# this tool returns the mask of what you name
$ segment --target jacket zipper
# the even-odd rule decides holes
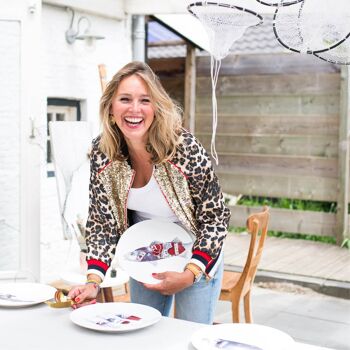
[[[136,173],[136,171],[132,169],[132,177],[128,187],[126,199],[124,205],[124,224],[126,228],[128,224],[127,215],[127,205],[129,193],[135,177]]]

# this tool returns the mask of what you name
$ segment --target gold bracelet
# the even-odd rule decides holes
[[[97,293],[99,293],[101,289],[100,284],[100,283],[95,280],[89,279],[85,282],[85,285],[93,284],[97,290]]]
[[[191,268],[189,269],[193,268],[198,272],[202,272],[202,269],[201,271],[200,267],[193,263],[187,263],[185,267],[185,269],[187,268]]]
[[[93,279],[87,279],[86,284],[90,283],[94,283],[98,285],[102,284],[100,283],[102,282],[99,282]]]
[[[194,276],[194,283],[199,281],[203,275],[203,271],[196,265],[197,264],[191,263],[186,264],[186,265],[184,270],[188,270],[192,272]]]

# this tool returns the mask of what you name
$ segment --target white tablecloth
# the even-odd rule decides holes
[[[146,328],[131,332],[109,334],[92,331],[75,325],[70,321],[69,316],[71,309],[53,309],[44,304],[27,308],[12,309],[0,308],[0,350],[88,350],[92,349],[97,350],[195,350],[190,343],[191,335],[204,325],[201,324],[164,317],[156,324]],[[295,350],[325,350],[325,348],[316,347],[296,342]]]

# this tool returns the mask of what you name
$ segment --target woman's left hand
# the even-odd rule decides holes
[[[144,284],[144,287],[150,290],[157,291],[164,295],[172,295],[192,285],[194,281],[194,276],[192,272],[188,270],[181,273],[168,271],[161,273],[152,273],[152,277],[161,281],[160,283],[156,284]]]

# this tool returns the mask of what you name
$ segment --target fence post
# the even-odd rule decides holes
[[[349,124],[349,95],[350,91],[349,80],[349,70],[348,66],[341,66],[341,79],[340,102],[339,136],[339,141],[338,148],[339,146],[338,161],[338,184],[337,207],[337,226],[336,235],[337,243],[339,246],[348,235],[348,214],[349,192]]]
[[[184,127],[194,133],[195,129],[195,117],[196,83],[196,60],[195,47],[187,42],[187,51],[185,67],[185,78],[184,101]]]

